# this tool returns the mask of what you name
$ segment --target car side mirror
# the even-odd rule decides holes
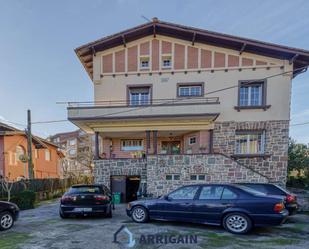
[[[168,195],[164,195],[163,199],[169,201],[173,199],[168,196]]]

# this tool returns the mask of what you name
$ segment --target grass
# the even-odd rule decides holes
[[[19,245],[24,243],[26,241],[32,237],[28,234],[24,233],[13,233],[11,234],[6,234],[2,237],[0,237],[0,248],[3,249],[17,249]]]

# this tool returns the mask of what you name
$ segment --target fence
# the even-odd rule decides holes
[[[25,190],[28,190],[33,191],[37,193],[45,193],[52,194],[56,192],[63,192],[72,185],[77,184],[89,184],[93,182],[93,179],[90,177],[81,177],[77,178],[55,179],[42,179],[24,180],[12,183],[13,184],[11,192],[11,196],[17,195],[19,193]],[[0,183],[0,199],[4,199],[7,197],[7,193],[4,190]]]

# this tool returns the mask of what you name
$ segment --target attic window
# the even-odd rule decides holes
[[[140,60],[140,68],[143,69],[149,69],[150,65],[150,61],[149,57],[141,57]]]
[[[170,56],[162,56],[162,68],[171,68],[172,66],[172,57]]]

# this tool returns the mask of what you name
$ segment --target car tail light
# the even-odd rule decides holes
[[[292,195],[287,195],[286,198],[287,203],[290,203],[295,201],[296,200],[296,196]]]
[[[65,202],[68,201],[73,201],[77,198],[73,196],[65,195],[67,196],[63,196],[61,199],[61,201]]]
[[[95,200],[99,201],[103,201],[111,199],[107,196],[103,195],[96,195],[94,196]]]
[[[276,205],[275,203],[274,210],[276,213],[280,213],[285,207],[283,203],[277,203]]]

